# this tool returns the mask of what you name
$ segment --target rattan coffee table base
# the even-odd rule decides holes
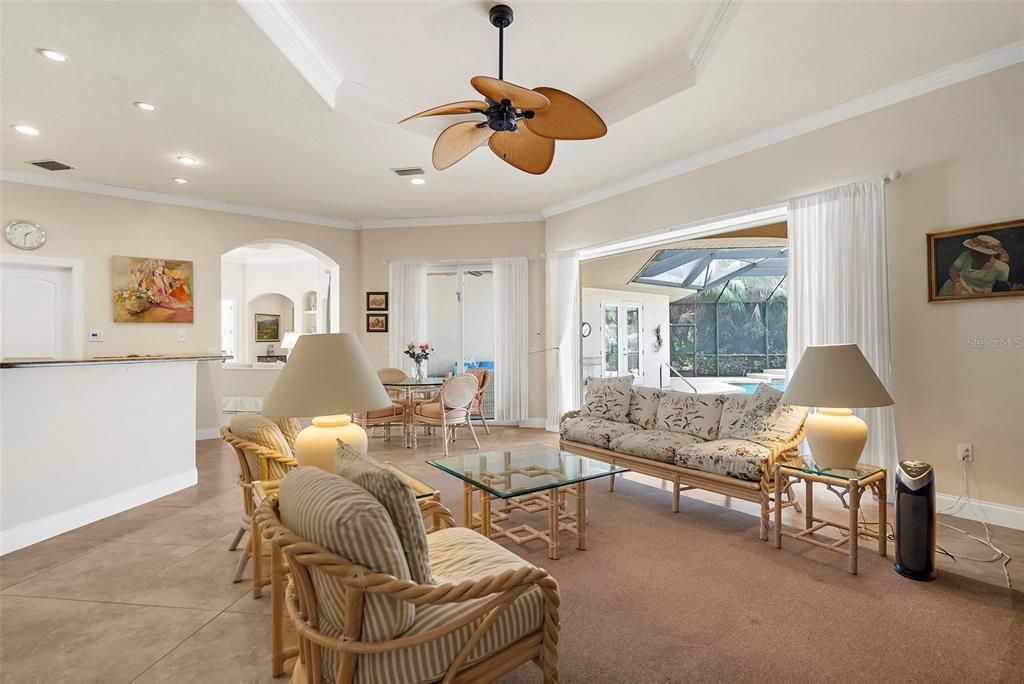
[[[485,490],[476,488],[464,481],[465,513],[465,525],[492,539],[505,538],[517,544],[524,545],[541,539],[548,544],[548,557],[557,560],[559,556],[560,533],[567,532],[576,536],[576,549],[586,550],[586,482],[580,482],[576,484],[503,500],[505,504],[502,508],[494,508],[495,497]],[[505,526],[510,519],[509,512],[518,510],[531,514],[546,512],[548,516],[547,530],[540,530],[528,524]],[[474,492],[479,492],[480,512],[474,512]],[[566,500],[567,495],[576,498],[575,510],[570,509]]]

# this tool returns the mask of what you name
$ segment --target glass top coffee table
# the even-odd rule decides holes
[[[487,538],[504,537],[521,544],[540,539],[548,542],[548,558],[559,559],[559,532],[566,531],[576,535],[578,549],[586,549],[586,481],[629,471],[601,461],[542,445],[527,445],[503,450],[457,455],[427,461],[431,465],[464,481],[464,521],[466,527],[477,529]],[[538,530],[528,525],[505,526],[513,509],[537,514],[542,511],[548,512],[548,531]],[[495,497],[505,501],[503,510],[492,509],[492,501]],[[473,493],[479,493],[480,513],[474,513]],[[566,495],[576,497],[575,511],[568,508]]]

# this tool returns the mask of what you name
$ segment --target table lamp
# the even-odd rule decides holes
[[[805,422],[806,437],[815,463],[820,467],[840,469],[855,469],[867,440],[868,430],[866,423],[852,413],[852,408],[878,407],[892,405],[893,400],[856,344],[835,344],[807,347],[787,385],[781,401],[788,404],[818,408],[818,412],[809,416]]]
[[[333,460],[339,439],[362,453],[367,452],[367,437],[365,431],[351,420],[351,413],[387,408],[393,403],[377,376],[356,336],[350,333],[301,335],[264,404],[262,414],[268,417],[302,417],[315,416],[311,425],[300,432],[294,443],[295,459],[302,465],[312,465],[327,471],[333,471]]]

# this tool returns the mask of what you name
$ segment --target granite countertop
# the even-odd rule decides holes
[[[171,362],[200,361],[222,361],[233,357],[224,355],[207,353],[177,353],[173,354],[135,354],[111,356],[99,356],[81,359],[17,358],[6,358],[0,361],[0,369],[90,365],[108,365]]]

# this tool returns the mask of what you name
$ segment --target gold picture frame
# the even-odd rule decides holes
[[[927,233],[926,238],[928,261],[928,301],[936,303],[1024,297],[1024,219],[1009,221]]]

